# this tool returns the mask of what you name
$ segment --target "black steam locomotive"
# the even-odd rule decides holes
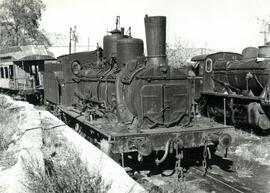
[[[124,29],[119,30],[118,23],[116,29],[110,32],[112,34],[104,36],[103,43],[103,49],[98,46],[96,50],[89,52],[83,52],[60,56],[57,61],[46,63],[44,75],[45,100],[50,110],[90,141],[101,148],[104,152],[112,156],[118,155],[124,166],[125,154],[129,153],[136,156],[129,156],[129,159],[133,159],[139,162],[151,154],[157,155],[153,161],[156,165],[160,165],[170,155],[174,154],[180,168],[180,161],[183,157],[183,150],[190,148],[201,148],[203,155],[203,164],[206,168],[206,161],[211,157],[209,147],[230,147],[233,138],[230,133],[232,128],[215,122],[209,122],[209,119],[195,117],[193,101],[197,91],[195,84],[198,78],[186,68],[174,68],[167,65],[166,50],[166,17],[159,16],[151,17],[145,16],[145,28],[148,57],[144,57],[144,45],[142,40],[124,34]],[[153,152],[161,152],[161,156]]]
[[[206,55],[195,56],[192,60],[198,63],[197,68],[203,78],[203,84],[200,103],[202,113],[207,116],[217,118],[217,119],[225,117],[224,122],[228,122],[239,125],[252,126],[251,128],[258,128],[258,131],[269,131],[270,127],[270,49],[270,45],[259,46],[259,49],[253,47],[249,47],[243,50],[242,55],[234,53],[228,53],[222,52]]]

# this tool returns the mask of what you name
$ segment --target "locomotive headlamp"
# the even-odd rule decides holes
[[[230,146],[232,141],[232,138],[229,134],[225,133],[226,134],[222,134],[219,138],[219,143],[221,146],[226,148]]]
[[[77,61],[73,61],[71,67],[72,72],[74,75],[78,75],[80,70],[81,70],[81,66],[79,62]]]

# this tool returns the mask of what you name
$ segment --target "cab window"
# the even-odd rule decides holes
[[[0,68],[1,74],[0,73],[2,79],[3,77],[4,79],[4,68],[2,67]]]
[[[13,69],[13,65],[9,65],[9,73],[10,79],[13,79],[14,73]]]
[[[8,67],[4,67],[5,73],[5,78],[9,78],[8,69]]]

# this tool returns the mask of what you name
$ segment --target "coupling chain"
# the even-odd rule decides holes
[[[177,145],[176,150],[176,158],[177,160],[175,166],[175,171],[177,172],[178,180],[184,181],[184,177],[183,168],[181,165],[181,160],[182,160],[184,156],[183,154],[183,150],[181,149],[179,154],[178,150],[179,151],[178,143]]]
[[[204,172],[204,176],[206,175],[208,167],[207,162],[207,156],[208,156],[210,160],[211,158],[211,156],[210,151],[208,145],[208,141],[205,141],[204,146],[203,155],[203,159],[202,164]]]

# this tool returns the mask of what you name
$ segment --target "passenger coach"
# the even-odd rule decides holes
[[[44,64],[46,60],[53,60],[54,58],[53,54],[48,51],[43,45],[29,45],[27,46],[20,46],[0,49],[0,92],[8,94],[12,96],[17,99],[29,101],[35,103],[39,102],[43,100],[43,78]]]

